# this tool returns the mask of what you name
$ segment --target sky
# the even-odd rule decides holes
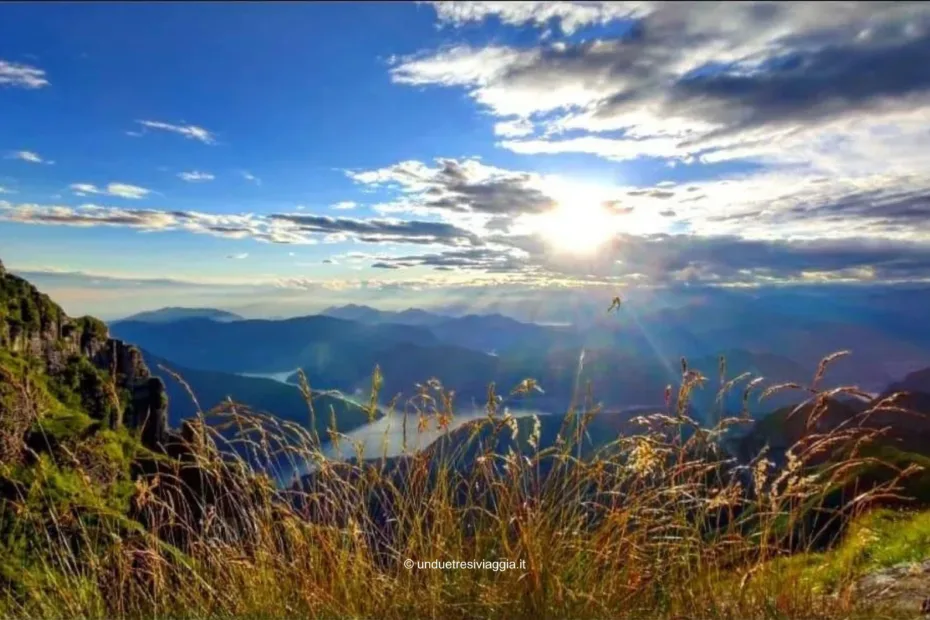
[[[218,306],[253,315],[291,315],[333,304],[374,300],[398,308],[552,291],[661,289],[692,285],[721,287],[926,282],[930,273],[930,4],[910,2],[800,3],[523,2],[347,3],[183,3],[0,3],[0,258],[9,270],[33,280],[71,312],[109,317],[169,305]]]

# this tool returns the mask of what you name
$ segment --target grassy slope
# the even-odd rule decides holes
[[[519,457],[499,473],[477,467],[461,475],[438,469],[432,483],[424,486],[415,467],[393,483],[365,464],[347,486],[331,480],[314,496],[333,502],[308,525],[302,518],[270,518],[273,495],[241,499],[242,511],[254,532],[235,543],[220,531],[201,535],[202,544],[183,554],[140,536],[120,515],[140,491],[124,483],[104,493],[83,479],[82,469],[63,467],[46,458],[14,474],[33,491],[27,494],[25,522],[60,539],[64,534],[87,543],[65,550],[30,539],[22,529],[5,544],[5,598],[0,598],[0,613],[24,617],[83,614],[108,617],[154,613],[156,609],[173,616],[297,615],[315,617],[623,617],[624,612],[669,618],[683,613],[722,617],[845,617],[855,613],[855,605],[821,598],[821,592],[838,590],[866,570],[927,556],[927,515],[918,515],[906,526],[885,524],[887,517],[874,517],[878,532],[863,548],[859,524],[836,551],[772,561],[759,556],[758,544],[732,525],[708,531],[695,526],[693,510],[711,518],[718,483],[682,478],[644,452],[646,444],[635,443],[600,462],[584,465],[552,486],[534,491],[532,462],[542,458],[529,451],[527,464]],[[390,497],[397,524],[392,545],[397,556],[427,560],[511,560],[513,570],[410,570],[383,564],[376,539],[367,537],[378,527],[360,501],[371,493]],[[51,399],[48,431],[62,438],[84,437],[92,421]],[[627,457],[631,468],[614,483],[626,485],[625,502],[612,508],[585,489]],[[97,448],[120,462],[130,453],[121,442],[132,439],[115,435],[100,437],[108,447]],[[780,577],[753,582],[734,597],[734,583],[751,571]],[[470,512],[487,502],[496,507],[492,516]],[[662,495],[682,483],[691,489],[687,495]],[[70,526],[48,521],[52,515],[70,515]],[[712,464],[713,457],[703,453],[686,462]],[[603,507],[591,513],[585,505],[592,500]],[[752,531],[765,531],[765,521],[756,523]],[[474,489],[462,501],[461,488]],[[647,461],[661,469],[649,474]],[[149,569],[137,563],[148,556]]]

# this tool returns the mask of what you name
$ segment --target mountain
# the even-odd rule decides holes
[[[141,312],[127,317],[119,321],[129,321],[153,323],[163,323],[195,318],[206,319],[223,322],[244,320],[241,316],[227,311],[209,308],[166,307],[159,309]]]
[[[443,321],[449,317],[419,309],[411,308],[401,311],[384,311],[362,305],[351,304],[343,306],[333,306],[325,309],[319,314],[331,317],[371,324],[384,323],[389,323],[405,325],[424,326],[435,324]]]
[[[819,410],[812,401],[797,410],[794,406],[782,407],[758,419],[744,434],[733,441],[731,447],[740,460],[749,460],[765,447],[770,458],[780,465],[785,462],[787,450],[796,443],[838,430],[851,428],[868,429],[878,432],[875,438],[862,448],[861,456],[880,460],[881,462],[864,462],[858,477],[864,488],[873,482],[885,480],[909,466],[915,465],[925,471],[930,455],[930,392],[924,391],[930,388],[930,368],[907,375],[903,381],[893,384],[872,400],[827,398]],[[930,503],[930,470],[905,480],[902,496],[917,498],[923,504]],[[895,393],[900,395],[886,407],[886,399]],[[830,453],[822,450],[824,459]]]
[[[143,350],[142,356],[153,375],[163,380],[170,404],[168,421],[171,426],[179,426],[183,420],[195,417],[199,409],[192,399],[191,392],[203,412],[229,399],[245,405],[254,411],[273,415],[282,420],[310,428],[310,416],[308,404],[297,386],[270,379],[248,377],[224,372],[197,370],[183,367]],[[368,422],[368,412],[347,400],[326,394],[314,395],[313,404],[316,414],[315,431],[324,439],[331,419],[335,419],[338,429],[342,432],[347,432]],[[173,375],[180,377],[190,388],[190,392]]]
[[[890,394],[898,392],[915,392],[930,395],[930,368],[925,368],[908,374],[901,381],[890,384],[883,394]]]
[[[583,339],[576,330],[570,327],[552,327],[523,322],[498,314],[488,315],[468,315],[460,317],[444,319],[428,325],[429,329],[442,342],[476,350],[488,352],[501,353],[517,349],[544,350],[554,348],[575,348],[582,345]]]
[[[189,368],[237,373],[266,373],[292,371],[299,367],[326,367],[329,376],[355,376],[360,359],[365,353],[382,350],[402,342],[437,344],[436,336],[424,328],[400,325],[370,325],[317,315],[279,321],[261,320],[246,320],[222,323],[206,319],[188,319],[166,323],[152,323],[133,321],[119,321],[110,326],[115,335],[131,341],[153,354]]]
[[[368,401],[374,367],[380,367],[382,378],[379,400],[384,405],[400,394],[400,406],[416,394],[416,386],[434,377],[456,393],[456,403],[465,406],[486,401],[488,385],[494,382],[499,392],[507,392],[527,378],[535,379],[546,392],[533,395],[529,406],[553,413],[565,412],[576,395],[584,395],[588,385],[595,401],[611,408],[664,407],[665,386],[679,384],[681,372],[676,343],[687,341],[687,331],[645,328],[624,316],[580,332],[574,328],[527,324],[500,315],[449,317],[427,327],[388,323],[365,323],[324,316],[312,316],[280,321],[243,320],[226,324],[199,318],[166,323],[118,322],[112,325],[115,334],[138,343],[148,353],[187,369],[231,374],[286,373],[302,368],[315,390],[336,390]],[[728,379],[746,371],[772,382],[807,381],[814,371],[782,356],[736,349],[720,351],[728,357]],[[706,353],[689,357],[692,366],[710,379],[710,385],[692,395],[692,404],[701,416],[715,412],[719,357],[712,347],[690,342],[683,348]],[[797,395],[780,395],[771,402],[749,404],[753,415],[791,402]],[[738,390],[725,402],[729,410],[741,408],[741,394]],[[220,384],[233,385],[226,378]]]

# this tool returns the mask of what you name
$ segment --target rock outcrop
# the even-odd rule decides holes
[[[915,618],[930,615],[930,560],[917,563],[903,563],[866,575],[856,582],[853,591],[856,598],[868,601],[885,611],[897,616]]]
[[[47,296],[26,281],[9,273],[0,262],[0,348],[36,360],[43,365],[46,375],[53,379],[66,379],[81,392],[81,402],[93,418],[105,419],[114,428],[121,425],[140,430],[143,443],[154,449],[167,439],[167,397],[162,379],[153,376],[145,364],[140,350],[120,340],[110,338],[106,324],[93,317],[71,318]],[[104,376],[112,378],[117,398],[113,399],[105,385]],[[114,399],[119,403],[119,408],[111,413]],[[88,364],[96,371],[88,371]]]

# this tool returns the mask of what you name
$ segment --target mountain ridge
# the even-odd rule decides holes
[[[136,313],[110,322],[127,322],[131,321],[156,323],[161,322],[168,322],[186,319],[199,318],[205,318],[218,321],[233,321],[244,320],[242,316],[225,310],[203,307],[194,308],[190,307],[171,306]]]

